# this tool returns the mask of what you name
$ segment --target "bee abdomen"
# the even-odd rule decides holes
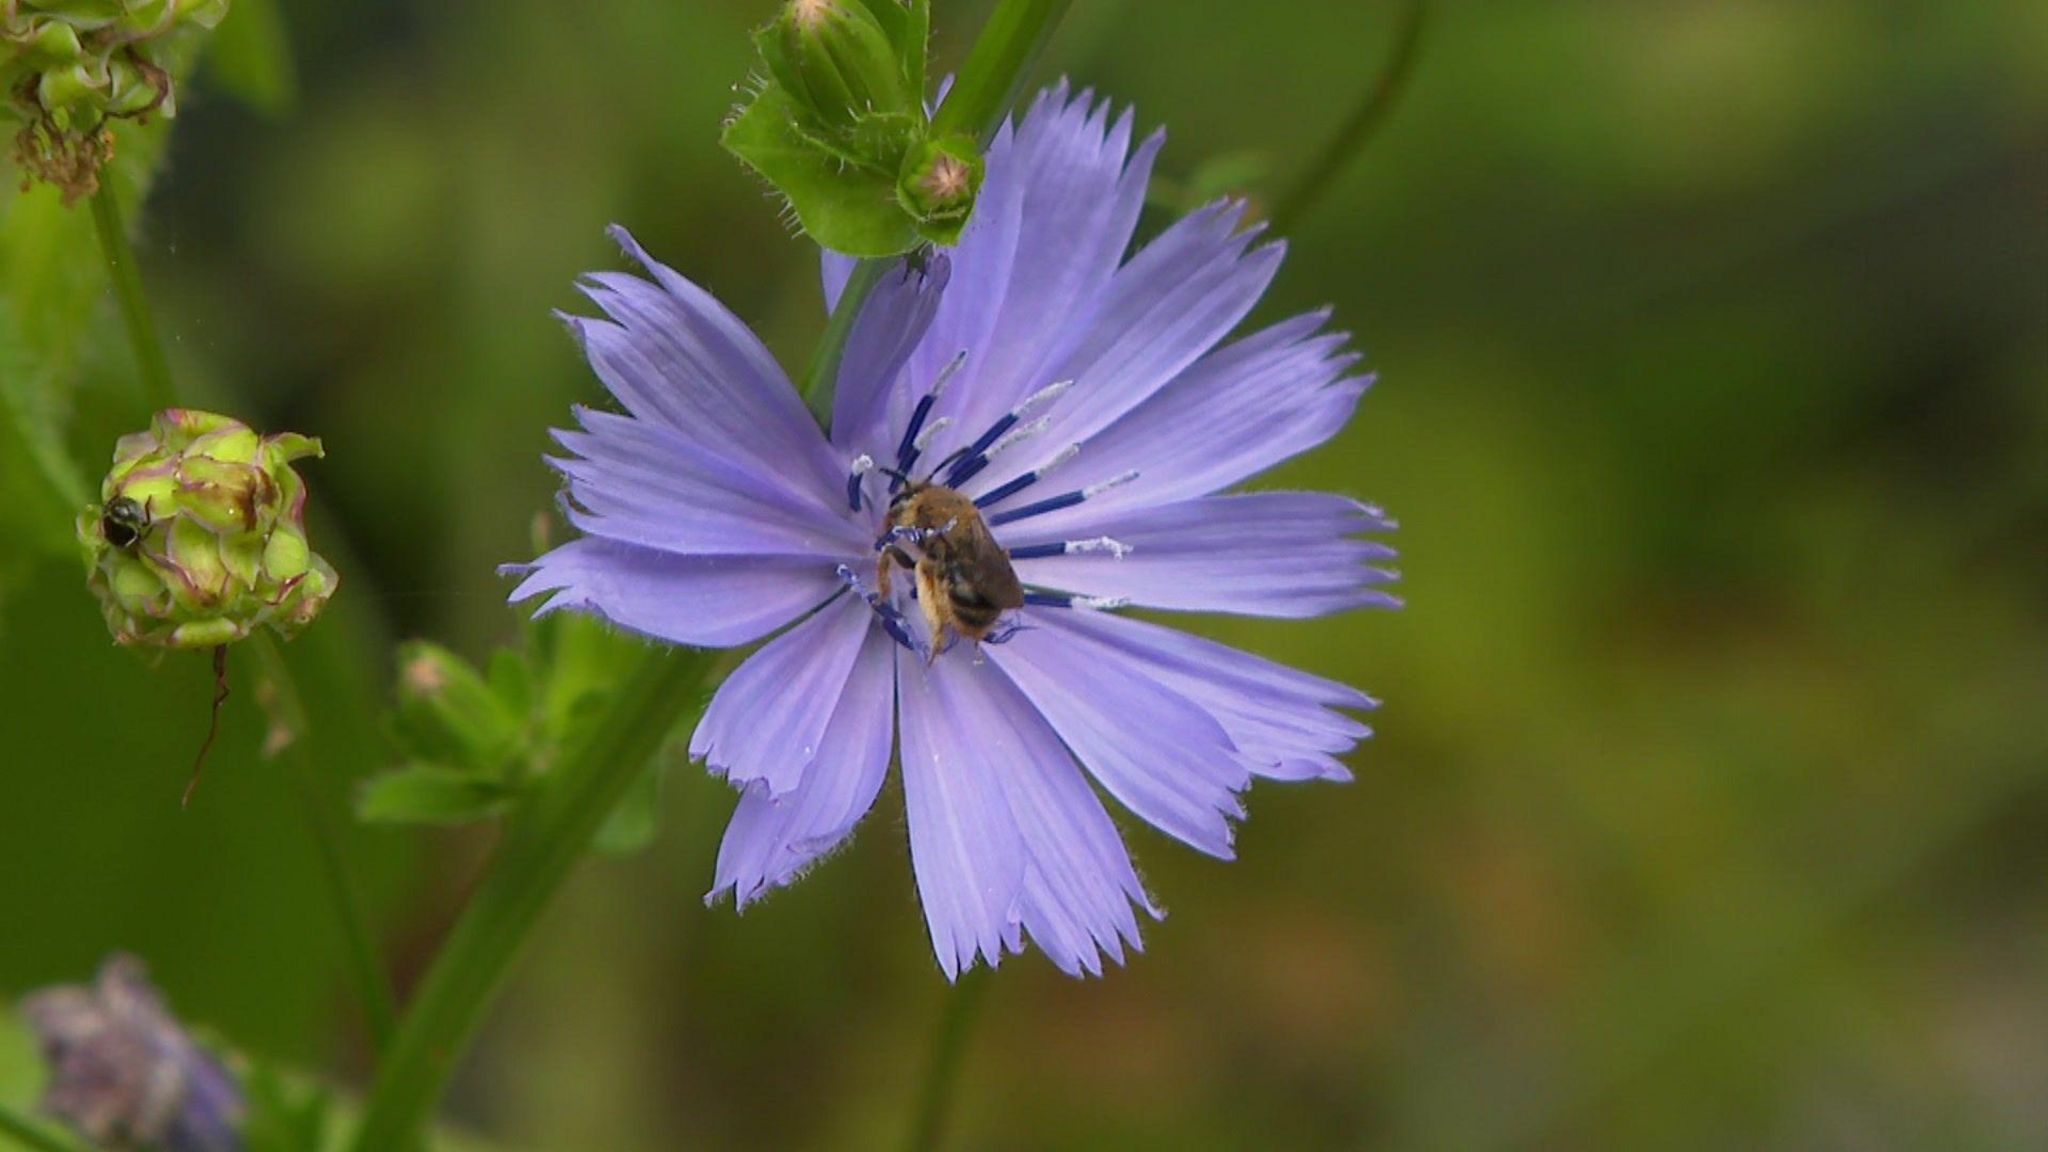
[[[992,629],[1003,609],[988,599],[975,585],[956,582],[948,585],[947,592],[952,614],[964,631],[979,634]]]

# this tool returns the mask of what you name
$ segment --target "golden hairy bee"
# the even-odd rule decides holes
[[[876,578],[882,600],[888,599],[893,569],[898,566],[914,571],[919,602],[932,636],[928,661],[950,646],[951,637],[964,636],[978,643],[988,638],[1003,611],[1023,607],[1026,598],[1007,551],[998,544],[971,498],[929,481],[908,481],[891,499]],[[904,544],[916,547],[915,558]]]

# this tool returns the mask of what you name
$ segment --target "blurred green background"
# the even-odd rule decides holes
[[[1002,967],[966,1061],[952,1133],[955,1148],[2035,1148],[2048,1146],[2048,90],[2048,8],[2034,0],[1583,0],[1437,6],[1401,105],[1293,241],[1264,318],[1331,302],[1382,377],[1346,434],[1268,482],[1336,488],[1384,503],[1400,518],[1406,610],[1307,624],[1194,621],[1202,630],[1366,687],[1388,701],[1349,788],[1260,786],[1230,866],[1129,828],[1142,871],[1171,912],[1127,970],[1074,983],[1034,955]],[[187,90],[138,249],[182,385],[200,402],[322,437],[314,540],[345,573],[332,615],[290,651],[314,697],[313,741],[336,794],[390,755],[375,725],[397,637],[435,636],[478,658],[517,632],[493,565],[526,558],[555,483],[540,461],[547,427],[599,393],[549,309],[577,307],[573,276],[622,263],[601,230],[614,220],[732,305],[796,365],[822,328],[814,253],[714,141],[767,1],[285,2],[298,91],[266,115],[219,93],[205,67]],[[927,949],[893,785],[851,849],[745,917],[701,906],[730,791],[678,765],[653,850],[584,868],[543,926],[450,1099],[451,1116],[515,1149],[615,1152],[679,1148],[887,1148],[900,1142],[947,987]],[[210,687],[201,656],[147,661],[111,648],[72,554],[0,541],[0,993],[83,976],[113,947],[143,954],[182,1011],[252,1050],[360,1082],[364,1050],[300,806],[283,769],[258,759],[262,715],[243,690],[193,810],[176,808]],[[1286,186],[1374,80],[1399,21],[1393,2],[1091,0],[1076,5],[1047,63],[1171,126],[1162,172],[1183,184],[1231,174],[1257,198]],[[489,834],[356,833],[397,977],[414,979],[478,871]],[[110,296],[86,343],[69,447],[90,469],[142,411]],[[957,61],[988,3],[936,0],[942,64]],[[0,1043],[0,1096],[26,1102],[37,1085],[18,1034]],[[81,283],[101,275],[88,247],[67,258]]]

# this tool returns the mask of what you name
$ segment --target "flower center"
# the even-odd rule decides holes
[[[918,561],[910,554],[954,556],[960,549],[986,541],[988,554],[974,554],[984,576],[1017,582],[1012,563],[1061,555],[1098,554],[1120,559],[1131,552],[1130,546],[1106,536],[1003,549],[994,537],[994,529],[1080,504],[1139,477],[1135,469],[1094,484],[1017,507],[992,510],[1029,489],[1080,452],[1080,443],[1069,444],[1042,464],[976,496],[963,490],[1002,453],[1049,430],[1052,418],[1034,415],[1072,388],[1074,380],[1057,381],[1033,393],[990,424],[979,436],[955,449],[919,477],[916,470],[935,440],[954,423],[950,417],[932,418],[933,410],[966,359],[964,352],[949,363],[914,407],[893,452],[894,466],[884,466],[866,452],[851,461],[845,490],[850,511],[858,513],[872,506],[880,511],[875,546],[879,587],[869,588],[853,565],[840,565],[838,574],[871,605],[894,640],[915,652],[923,649],[911,639],[887,572],[892,559],[908,568]],[[1121,607],[1125,600],[1046,591],[1022,584],[1019,606],[1105,608]],[[868,488],[874,477],[888,478],[880,500]],[[1000,643],[1008,634],[976,636]],[[945,508],[944,514],[929,514],[932,507]]]

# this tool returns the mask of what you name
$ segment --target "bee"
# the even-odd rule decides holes
[[[118,549],[127,549],[134,545],[150,526],[150,520],[145,507],[127,496],[116,496],[105,505],[101,518],[100,525],[103,536],[109,544]]]
[[[951,488],[913,479],[891,498],[876,579],[883,601],[888,598],[893,567],[900,566],[914,571],[919,602],[930,629],[932,645],[928,662],[950,646],[950,637],[964,636],[978,643],[988,638],[1003,611],[1023,607],[1026,598],[1007,551],[997,543],[972,500]],[[915,558],[902,546],[906,540],[920,553]]]

